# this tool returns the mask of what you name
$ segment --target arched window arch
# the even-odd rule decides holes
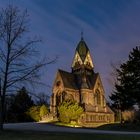
[[[97,89],[95,93],[95,102],[97,105],[101,105],[101,98],[100,91]]]
[[[66,100],[64,101],[69,100],[74,101],[74,99],[72,95],[64,91],[63,91],[62,95],[63,97],[63,101]]]

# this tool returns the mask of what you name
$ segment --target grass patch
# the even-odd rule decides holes
[[[135,124],[131,123],[126,123],[122,124],[118,123],[114,123],[110,124],[107,124],[96,127],[90,128],[92,127],[87,128],[89,127],[83,127],[89,129],[104,130],[118,131],[122,131],[135,132],[140,132],[140,123]],[[60,122],[56,122],[51,124],[62,126],[70,127],[74,127],[73,124],[67,124]],[[75,125],[75,127],[81,127],[76,125]]]
[[[81,134],[77,133],[79,134],[71,133],[60,133],[56,132],[58,133],[50,132],[52,133],[44,132],[40,132],[24,131],[25,132],[21,131],[10,131],[6,130],[8,131],[0,132],[0,140],[60,140],[58,139],[63,140],[86,140],[84,139],[89,140],[93,139],[96,140],[125,140],[123,139],[132,140],[140,140],[140,136],[138,135],[118,135],[104,134],[100,135],[102,134]]]
[[[128,131],[131,132],[129,131],[136,132],[140,132],[140,124],[127,123],[123,124],[115,123],[113,124],[108,124],[97,127],[96,129],[100,130],[104,130],[119,131]]]
[[[78,124],[72,123],[66,123],[58,122],[54,122],[56,123],[51,123],[53,124],[61,126],[74,127],[81,127],[77,125]]]

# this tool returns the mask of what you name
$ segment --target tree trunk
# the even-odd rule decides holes
[[[5,112],[4,105],[4,99],[5,101],[4,96],[1,96],[0,109],[0,131],[3,131],[4,117]]]
[[[6,91],[5,89],[3,93],[2,91],[1,84],[1,78],[0,80],[0,131],[3,131],[3,127],[5,115],[5,91]]]
[[[2,108],[1,97],[0,98],[0,131],[4,130],[3,129],[2,116]]]
[[[1,86],[1,77],[0,80],[0,131],[4,130],[3,129],[3,125],[2,116],[3,116],[2,113],[3,115],[2,110],[2,99]]]
[[[1,108],[0,112],[1,110],[0,115],[1,113],[0,122],[0,130],[2,131],[3,130],[3,126],[5,118],[5,98],[7,86],[7,79],[8,75],[9,63],[9,57],[11,49],[9,45],[9,43],[7,47],[8,49],[6,61],[5,73],[4,78],[4,82],[3,86],[1,90],[1,97],[0,95],[1,99]]]

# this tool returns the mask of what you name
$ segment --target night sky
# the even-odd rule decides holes
[[[112,86],[110,82],[111,76],[110,74],[112,70],[110,63],[117,64],[126,60],[130,51],[134,47],[140,44],[140,0],[0,0],[0,8],[4,7],[10,3],[17,6],[22,9],[27,9],[30,16],[30,26],[31,36],[34,35],[40,36],[44,42],[39,46],[39,50],[41,50],[41,56],[46,56],[53,59],[55,56],[59,56],[57,63],[52,65],[48,65],[43,75],[42,81],[47,84],[51,86],[55,77],[57,69],[62,69],[67,71],[71,71],[71,66],[74,55],[75,49],[81,37],[81,31],[85,32],[84,33],[84,39],[90,50],[95,68],[95,72],[99,72],[103,83],[106,94],[107,100],[108,96],[112,90]],[[45,87],[39,90],[38,92],[44,92],[51,96],[51,88]]]

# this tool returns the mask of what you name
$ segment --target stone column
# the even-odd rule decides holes
[[[97,106],[97,97],[94,93],[94,98],[95,106]]]
[[[51,114],[53,109],[52,108],[53,105],[52,100],[52,95],[50,98],[50,110]]]
[[[101,95],[101,106],[104,107],[104,97],[105,96]]]
[[[57,95],[53,94],[53,113],[56,113],[56,96]]]
[[[95,107],[96,112],[98,112],[98,106]]]

